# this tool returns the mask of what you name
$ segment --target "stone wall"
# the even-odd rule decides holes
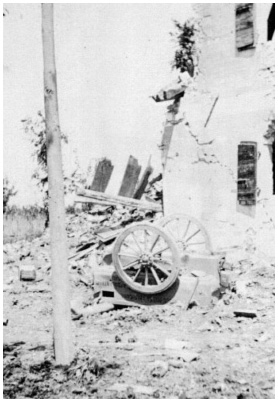
[[[164,202],[166,215],[179,212],[190,214],[199,219],[208,229],[215,251],[245,243],[248,248],[265,249],[265,238],[272,248],[274,220],[274,203],[272,175],[272,162],[266,139],[264,138],[274,106],[274,40],[267,42],[267,20],[271,4],[254,4],[254,20],[255,40],[254,47],[240,52],[236,49],[235,30],[235,4],[214,4],[196,4],[196,10],[200,18],[201,29],[197,43],[199,51],[198,74],[182,99],[179,112],[176,119],[180,123],[175,125],[164,174]],[[250,206],[239,205],[237,198],[237,159],[238,145],[243,141],[252,141],[257,143],[258,156],[257,163],[257,196],[256,205]],[[262,229],[269,233],[262,237]],[[250,232],[252,239],[250,244]]]

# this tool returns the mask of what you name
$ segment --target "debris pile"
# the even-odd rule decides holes
[[[24,341],[11,344],[4,344],[3,350],[4,364],[3,376],[4,380],[4,386],[3,393],[5,399],[30,398],[42,399],[49,398],[54,395],[58,398],[70,398],[75,399],[77,395],[83,395],[90,396],[98,391],[98,381],[105,374],[111,374],[116,376],[120,369],[120,365],[110,359],[96,358],[89,348],[81,348],[76,355],[70,366],[60,367],[55,365],[51,351],[47,348],[43,346],[33,347],[29,347],[27,352],[23,349]],[[32,360],[29,358],[32,353]]]
[[[139,222],[144,220],[151,221],[156,217],[162,216],[159,212],[145,210],[143,211],[132,207],[118,206],[96,206],[86,212],[82,212],[67,216],[67,230],[69,249],[69,267],[72,272],[71,279],[77,286],[81,283],[92,286],[92,267],[89,267],[87,258],[92,252],[96,252],[100,256],[104,256],[106,248],[112,244],[121,230],[127,226],[135,222]],[[39,282],[46,279],[45,275],[49,275],[51,271],[49,244],[50,246],[49,229],[46,229],[43,235],[31,241],[22,240],[12,243],[5,244],[3,248],[3,255],[4,263],[9,265],[9,269],[5,278],[4,291],[9,291],[18,280]]]
[[[130,224],[144,220],[152,221],[160,218],[162,213],[123,206],[103,206],[95,206],[90,210],[67,216],[67,230],[69,249],[69,265],[72,293],[71,298],[72,324],[75,334],[78,352],[70,367],[60,368],[54,365],[52,339],[51,267],[49,257],[49,231],[32,241],[21,240],[15,243],[4,245],[4,395],[6,399],[39,398],[88,398],[92,399],[137,398],[197,399],[201,398],[261,399],[274,398],[274,320],[275,276],[274,264],[260,259],[251,252],[240,248],[226,252],[221,261],[220,272],[220,297],[213,299],[212,304],[204,307],[194,298],[188,306],[179,301],[171,301],[164,305],[117,308],[111,303],[100,303],[94,296],[94,263],[100,266],[110,253],[117,235]],[[146,198],[161,200],[160,180],[148,185]],[[197,275],[199,281],[205,281],[205,277]]]

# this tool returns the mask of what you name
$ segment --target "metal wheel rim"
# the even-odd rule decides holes
[[[169,288],[176,281],[179,271],[180,261],[178,249],[173,239],[161,228],[155,225],[154,224],[134,224],[122,232],[118,237],[115,243],[112,257],[115,268],[118,275],[129,288],[144,294],[154,294],[159,293]],[[138,237],[138,232],[143,232],[144,237],[146,232],[153,234],[144,245],[139,241],[143,240]],[[123,256],[125,259],[127,255],[135,259],[129,264],[123,265]],[[135,242],[130,244],[127,248],[123,248],[124,243],[126,245],[130,236]],[[163,243],[165,250],[160,252],[163,248]],[[129,270],[135,271],[130,274]],[[130,267],[127,266],[133,263]]]
[[[197,242],[203,243],[203,252],[205,251],[212,255],[212,247],[210,239],[208,233],[203,225],[195,218],[189,215],[183,214],[174,214],[163,218],[158,222],[159,226],[163,227],[166,232],[171,235],[177,244],[179,252],[185,254],[189,254],[193,253],[193,249],[185,245],[189,240],[194,244],[194,238],[198,240]],[[176,233],[171,229],[170,224],[175,221],[180,221],[187,222],[184,228],[184,232],[180,234],[178,229]],[[194,227],[195,225],[195,230],[191,231]],[[184,239],[180,239],[181,236]],[[187,226],[189,222],[189,227]],[[194,233],[198,231],[198,233]]]

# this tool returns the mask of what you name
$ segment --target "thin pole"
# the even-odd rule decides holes
[[[59,121],[57,91],[54,39],[53,4],[49,3],[42,3],[42,35],[44,70],[44,95],[46,126],[47,160],[48,173],[49,199],[50,237],[52,280],[53,314],[53,327],[54,347],[56,364],[63,365],[69,365],[73,357],[73,347],[70,308],[70,288],[68,268],[68,250],[65,223],[64,187],[62,166],[61,143],[61,137]]]

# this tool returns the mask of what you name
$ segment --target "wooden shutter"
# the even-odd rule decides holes
[[[252,47],[254,43],[254,16],[253,3],[241,3],[236,5],[236,46],[238,50],[243,50],[249,47]]]
[[[239,204],[244,205],[255,205],[256,203],[257,172],[257,142],[241,142],[238,146],[238,178],[237,195]]]

